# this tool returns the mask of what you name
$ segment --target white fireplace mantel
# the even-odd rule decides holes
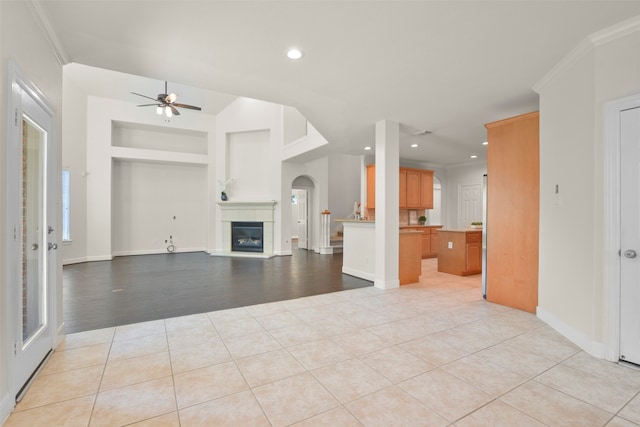
[[[228,256],[262,258],[269,258],[275,256],[274,251],[274,213],[276,200],[247,200],[245,201],[219,201],[217,202],[221,209],[221,222],[222,252],[211,253],[215,256]],[[263,223],[263,253],[241,252],[235,252],[231,250],[231,223],[236,221],[241,222],[250,222],[254,221]]]

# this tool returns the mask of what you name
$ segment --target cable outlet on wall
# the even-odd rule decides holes
[[[448,244],[448,249],[453,249],[453,242],[449,241]]]

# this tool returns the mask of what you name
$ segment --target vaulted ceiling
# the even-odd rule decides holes
[[[334,150],[362,155],[364,146],[374,144],[374,124],[383,118],[401,122],[401,158],[445,166],[469,162],[473,153],[484,159],[485,123],[538,109],[538,98],[531,88],[556,64],[590,34],[640,14],[640,1],[311,1],[158,1],[48,0],[35,3],[66,61],[156,79],[154,89],[148,88],[150,95],[158,93],[164,79],[183,88],[201,88],[211,95],[204,107],[212,113],[234,96],[244,96],[293,106],[299,109],[330,142]],[[96,91],[100,86],[112,96],[139,102],[130,92],[147,90],[121,77],[112,81],[106,72],[103,81],[92,81]],[[284,55],[293,45],[304,52],[303,58],[294,62]],[[194,98],[181,94],[185,103],[198,103]],[[416,148],[408,148],[413,141],[420,145]],[[415,135],[427,129],[431,134]]]

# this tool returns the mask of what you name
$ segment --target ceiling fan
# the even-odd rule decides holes
[[[177,108],[182,108],[201,111],[201,107],[178,103],[174,102],[177,100],[178,95],[174,93],[168,93],[166,80],[165,83],[164,93],[158,94],[156,99],[148,96],[133,92],[130,93],[149,99],[156,101],[151,104],[147,104],[137,105],[140,107],[153,106],[157,106],[156,112],[160,115],[164,113],[167,117],[171,117],[174,115],[181,115]]]

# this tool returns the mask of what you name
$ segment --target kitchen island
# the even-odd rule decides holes
[[[343,273],[371,281],[375,281],[375,221],[365,220],[335,220],[343,225]],[[399,230],[399,280],[401,285],[418,282],[421,271],[422,247],[422,231],[410,230]]]
[[[482,231],[479,229],[440,229],[438,233],[438,272],[453,274],[463,276],[482,273]]]

